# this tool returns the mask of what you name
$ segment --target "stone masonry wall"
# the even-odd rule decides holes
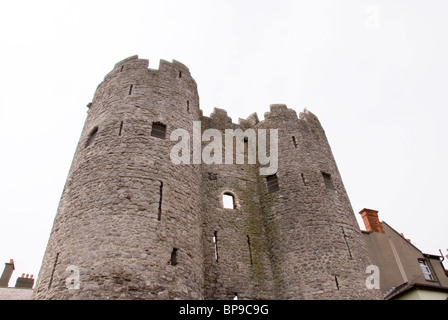
[[[261,123],[255,114],[234,124],[224,110],[217,109],[208,117],[202,116],[196,84],[187,67],[177,61],[169,62],[161,60],[158,70],[148,69],[148,61],[134,56],[117,63],[97,88],[75,154],[54,222],[34,293],[33,299],[232,299],[236,296],[240,299],[379,299],[379,293],[365,288],[365,269],[370,264],[362,237],[323,129],[315,116],[307,110],[299,115],[284,105],[272,105]],[[174,164],[170,159],[170,152],[177,142],[169,139],[175,129],[183,129],[193,138],[193,123],[201,123],[201,132],[215,128],[224,135],[226,129],[278,129],[279,144],[278,191],[268,192],[266,176],[259,175],[260,164],[247,164],[247,150],[245,164]],[[79,272],[79,288],[71,289],[67,279],[71,279],[75,267]],[[234,208],[224,209],[222,199],[224,194],[232,195],[235,204]],[[201,141],[201,148],[206,147],[209,142]],[[194,148],[190,148],[190,158],[194,157]]]

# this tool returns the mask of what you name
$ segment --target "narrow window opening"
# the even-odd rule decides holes
[[[353,260],[353,259],[349,245],[347,239],[348,236],[347,236],[343,227],[341,227],[342,229],[342,231],[344,239],[349,255],[349,259],[352,260]]]
[[[123,70],[123,67],[125,66],[121,66],[120,72],[124,71]]]
[[[292,136],[293,143],[295,148],[297,148],[297,144],[295,136]]]
[[[123,127],[123,121],[121,121],[119,131],[119,136],[121,136]]]
[[[301,173],[302,180],[304,185],[307,186],[307,182],[305,178],[303,173]]]
[[[217,231],[215,231],[214,234],[213,238],[214,246],[215,261],[218,262],[218,246],[217,241],[218,243],[217,235]]]
[[[49,288],[51,287],[54,275],[54,274],[56,267],[58,261],[59,253],[57,253],[55,258],[51,274],[48,287]]]
[[[276,174],[268,176],[266,178],[267,185],[267,189],[268,193],[271,193],[279,190],[279,188],[278,179]]]
[[[132,85],[131,83],[129,91],[129,95],[131,95],[133,87],[133,83]]]
[[[163,189],[163,181],[160,181],[159,195],[159,199],[158,214],[158,218],[159,222],[161,219],[162,209],[162,205]]]
[[[331,176],[330,174],[323,172],[322,173],[322,177],[323,175],[324,182],[328,190],[329,189],[334,190],[334,187]]]
[[[182,72],[180,70],[179,72],[179,78],[183,77],[182,76]]]
[[[234,196],[228,193],[224,193],[226,194],[223,194],[222,199],[223,203],[223,207],[227,209],[235,209],[235,203]]]
[[[334,276],[334,278],[337,289],[338,291],[340,289],[338,281],[337,276]]]
[[[94,141],[97,135],[98,129],[98,127],[94,127],[90,133],[87,139],[85,147],[87,147],[93,144]]]
[[[162,123],[158,122],[153,122],[152,127],[151,136],[163,139],[165,139],[166,131],[166,125]]]
[[[177,254],[178,250],[177,248],[173,248],[171,255],[171,257],[170,262],[172,266],[176,266],[178,263],[177,258]]]
[[[187,112],[190,113],[189,99],[188,101],[187,99]]]
[[[248,234],[247,236],[247,240],[249,252],[250,262],[251,265],[253,265],[252,253],[251,248],[250,236]]]

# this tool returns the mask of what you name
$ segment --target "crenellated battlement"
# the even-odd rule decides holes
[[[149,68],[149,59],[139,59],[138,55],[134,55],[120,61],[121,62],[116,63],[112,71],[104,77],[106,78],[110,75],[115,75],[118,73],[127,71],[132,70],[143,70],[164,72],[168,72],[177,71],[177,75],[180,79],[183,76],[187,75],[191,77],[191,75],[188,67],[182,63],[174,59],[171,62],[163,59],[159,59],[159,65],[158,69],[153,69]]]
[[[102,84],[110,81],[120,75],[138,74],[144,77],[145,74],[164,76],[165,78],[178,79],[187,79],[193,83],[194,87],[197,87],[195,80],[193,79],[187,66],[180,62],[174,59],[170,62],[166,60],[160,59],[158,69],[149,68],[149,59],[140,59],[137,54],[122,60],[115,64],[114,68],[105,76],[102,83],[97,87],[101,87]]]
[[[127,67],[126,69],[133,67],[136,68],[140,67],[144,68],[148,68],[149,64],[149,60],[147,59],[139,59],[138,55],[134,55],[120,61],[121,62],[116,63],[113,70],[125,71],[124,70],[125,65]]]
[[[322,127],[317,117],[311,112],[305,108],[302,112],[299,112],[299,117],[295,110],[287,107],[285,104],[270,104],[270,111],[264,113],[264,120],[260,121],[256,112],[249,115],[246,119],[240,118],[238,119],[238,123],[233,123],[231,118],[225,109],[215,107],[209,117],[203,116],[203,119],[209,120],[210,124],[220,127],[237,128],[245,129],[250,128],[254,129],[268,127],[277,127],[287,129],[287,127],[279,127],[280,124],[295,123],[302,123],[303,126],[312,127]]]
[[[158,69],[153,69],[149,68],[149,59],[140,59],[137,54],[122,60],[114,65],[114,67],[104,78],[95,91],[92,102],[88,104],[89,112],[96,110],[99,102],[103,104],[102,108],[108,112],[110,104],[117,105],[117,101],[122,101],[127,105],[136,105],[141,108],[145,105],[149,108],[166,108],[165,116],[174,111],[174,106],[178,107],[181,114],[185,111],[190,115],[186,119],[194,118],[194,120],[199,120],[195,117],[199,114],[199,99],[197,91],[197,85],[188,68],[183,64],[177,60],[167,61],[160,58]],[[148,96],[153,96],[154,92],[158,92],[160,96],[170,97],[170,99],[156,99],[158,100],[150,103],[147,99]],[[164,116],[162,116],[158,121],[163,121]],[[174,100],[168,105],[168,100]],[[167,106],[172,110],[166,110]]]

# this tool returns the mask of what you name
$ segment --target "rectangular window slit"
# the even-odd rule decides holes
[[[215,231],[214,234],[213,238],[214,246],[215,261],[218,262],[218,249],[217,240],[218,242],[217,237],[217,231]]]
[[[52,283],[55,270],[56,266],[58,261],[59,253],[57,253],[55,259],[53,266],[53,267],[50,278],[48,288],[50,288]]]
[[[123,127],[123,121],[121,121],[119,132],[119,136],[121,136]]]
[[[131,95],[133,87],[133,83],[132,85],[131,83],[129,91],[129,95]]]
[[[163,181],[160,181],[159,195],[159,199],[158,214],[158,218],[159,222],[161,219],[162,209],[162,205],[163,189]]]
[[[337,276],[334,276],[335,283],[336,285],[338,291],[339,289],[339,285],[338,281]]]
[[[123,70],[123,67],[125,66],[121,66],[120,72],[124,71]]]
[[[295,148],[297,148],[297,144],[295,136],[292,136],[293,143]]]
[[[249,235],[247,235],[247,240],[249,252],[250,262],[251,265],[253,265],[252,253],[251,248],[251,244]]]
[[[178,263],[177,258],[177,254],[178,250],[177,248],[173,248],[171,255],[171,257],[170,262],[172,266],[176,266]]]
[[[349,255],[349,259],[352,260],[353,260],[353,259],[349,245],[347,240],[347,236],[343,227],[341,227],[342,229],[342,231],[344,239]]]

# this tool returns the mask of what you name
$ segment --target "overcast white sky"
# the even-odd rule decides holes
[[[28,272],[37,276],[66,178],[86,116],[86,105],[92,100],[95,89],[116,62],[135,54],[150,61],[150,68],[157,68],[160,60],[177,60],[188,66],[198,85],[201,108],[207,116],[216,107],[227,109],[234,122],[256,111],[261,120],[272,103],[283,103],[299,112],[307,108],[318,116],[326,132],[356,216],[363,207],[379,210],[380,217],[425,253],[439,254],[439,248],[447,255],[448,189],[447,148],[448,28],[448,1],[416,1],[404,0],[296,1],[184,1],[0,1],[0,227],[0,273],[10,257],[15,260],[16,270],[9,285],[14,286],[16,277]]]

